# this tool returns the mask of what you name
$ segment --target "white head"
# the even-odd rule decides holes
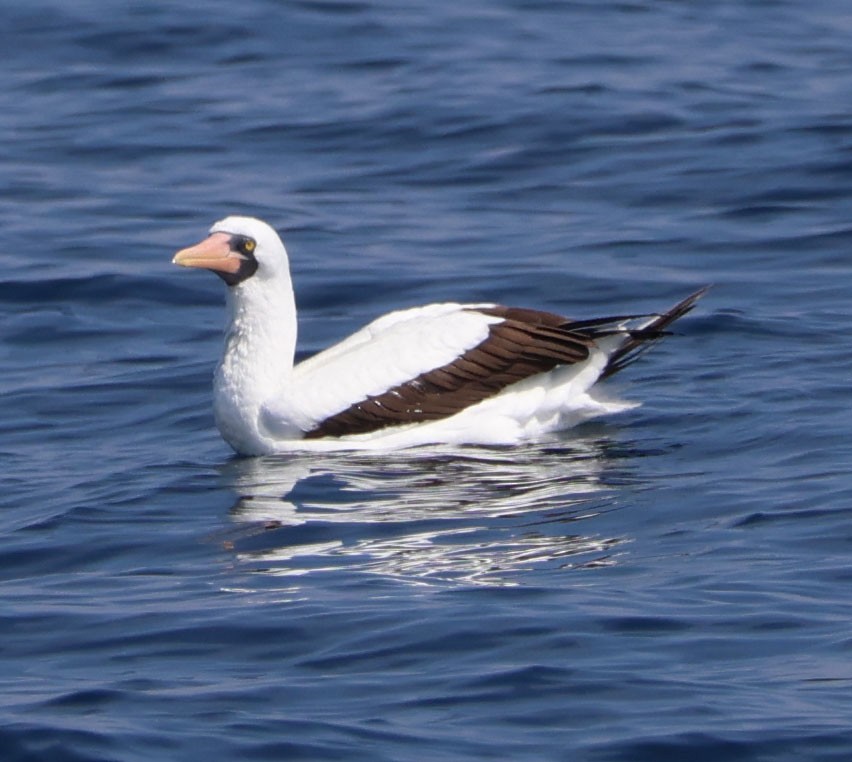
[[[221,277],[230,288],[240,290],[262,288],[261,284],[284,279],[289,285],[289,262],[283,243],[274,229],[263,221],[251,217],[230,216],[215,223],[210,229],[208,238],[193,246],[179,251],[172,260],[174,264],[211,270]]]

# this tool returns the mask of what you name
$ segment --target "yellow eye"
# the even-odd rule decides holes
[[[256,247],[256,244],[254,240],[249,239],[244,242],[243,247],[245,251],[249,253],[253,252]]]

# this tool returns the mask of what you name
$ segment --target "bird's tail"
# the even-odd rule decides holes
[[[602,379],[609,377],[631,364],[657,341],[669,333],[666,329],[677,320],[692,310],[696,303],[711,287],[706,286],[687,297],[665,312],[656,315],[636,316],[619,316],[572,323],[570,328],[596,340],[611,336],[627,337],[612,353],[600,377]],[[626,321],[634,321],[643,317],[648,319],[634,328],[627,326]]]

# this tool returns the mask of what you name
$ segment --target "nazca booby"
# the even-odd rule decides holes
[[[176,253],[174,264],[211,270],[227,283],[227,325],[223,355],[214,375],[214,418],[224,439],[241,455],[259,455],[294,450],[393,449],[426,444],[510,444],[570,426],[589,418],[635,407],[634,403],[608,399],[592,392],[594,383],[622,369],[664,332],[668,325],[691,310],[706,288],[694,293],[664,313],[649,315],[626,315],[575,321],[553,313],[491,304],[439,303],[387,313],[337,344],[294,366],[297,320],[287,252],[277,232],[263,221],[234,215],[215,223],[204,241]]]

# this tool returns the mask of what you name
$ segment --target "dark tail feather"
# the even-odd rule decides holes
[[[650,323],[641,329],[629,331],[629,338],[624,345],[611,355],[606,367],[601,375],[602,380],[616,373],[632,363],[657,340],[667,335],[666,328],[692,310],[698,300],[709,290],[710,286],[706,286],[692,294],[675,305],[669,310],[661,314]]]

